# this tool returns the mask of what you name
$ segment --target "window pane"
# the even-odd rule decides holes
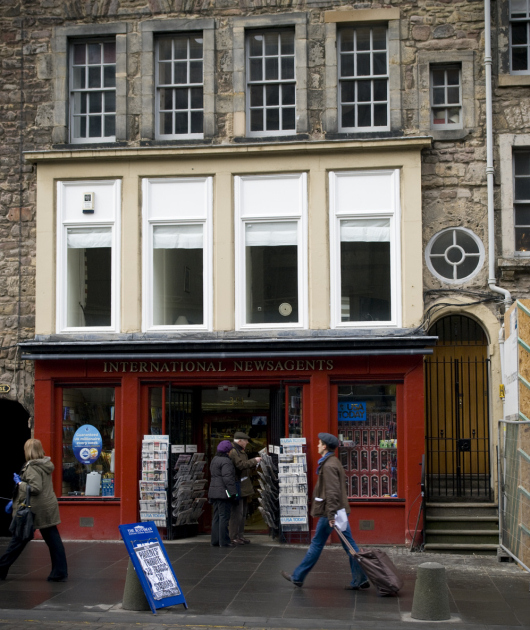
[[[203,107],[203,88],[190,88],[191,96],[191,108],[198,109]]]
[[[86,114],[86,93],[82,93],[76,92],[74,95],[74,114]]]
[[[261,57],[256,59],[250,59],[250,81],[261,81],[263,77],[262,72],[263,71],[262,66],[262,61]]]
[[[198,37],[191,37],[189,41],[190,47],[190,59],[201,59],[203,52],[203,42],[202,38]]]
[[[295,129],[295,108],[283,108],[282,111],[282,129],[284,130]]]
[[[288,437],[302,437],[303,433],[303,387],[297,386],[288,386],[288,394],[287,399],[289,402],[287,413],[288,419]]]
[[[443,88],[435,88],[432,90],[433,98],[433,104],[436,105],[444,104],[445,102],[445,89]]]
[[[352,128],[356,126],[355,115],[355,106],[342,106],[342,128]]]
[[[514,153],[513,160],[514,158],[515,175],[530,175],[530,153]]]
[[[116,83],[115,74],[115,66],[104,66],[104,87],[108,88],[115,87]]]
[[[282,105],[295,105],[295,87],[293,83],[289,85],[282,85]]]
[[[450,230],[439,235],[434,242],[431,249],[431,254],[439,255],[443,255],[447,248],[451,247],[454,243],[454,231]]]
[[[374,126],[377,127],[388,126],[387,115],[387,104],[375,104],[374,107]]]
[[[298,275],[297,244],[289,245],[273,244],[282,241],[275,234],[275,226],[279,228],[282,224],[269,223],[270,232],[262,235],[262,239],[254,239],[254,243],[264,243],[249,246],[247,241],[246,251],[247,323],[290,323],[298,321]],[[281,235],[296,233],[296,223],[287,223],[287,230]],[[282,307],[282,314],[279,308],[283,304],[289,305]],[[287,236],[290,241],[292,236]]]
[[[67,256],[67,327],[111,326],[111,246],[98,246],[102,243],[106,244],[110,238],[111,233],[110,229],[99,228],[94,230],[87,229],[69,230]]]
[[[113,64],[116,62],[116,46],[115,42],[105,42],[104,45],[104,57],[103,59],[104,63]]]
[[[202,61],[194,61],[190,63],[190,83],[202,83],[203,79],[203,66]]]
[[[527,44],[527,23],[519,23],[521,24],[514,23],[511,28],[512,34],[512,45],[520,45]]]
[[[89,119],[89,137],[102,137],[101,120],[101,116],[91,116]]]
[[[341,77],[349,77],[354,76],[354,55],[347,55],[343,54],[341,57]]]
[[[192,111],[191,114],[191,133],[203,133],[203,111]]]
[[[275,109],[266,109],[266,127],[267,131],[279,130],[279,109],[273,108]]]
[[[115,399],[114,388],[63,388],[62,428],[63,438],[62,482],[62,495],[101,496],[115,496],[115,476],[113,470],[113,456],[115,445],[114,437],[115,417]],[[92,427],[91,432],[97,436],[96,429],[101,439],[101,446],[96,442],[87,444],[86,448],[76,448],[74,453],[73,438],[77,431],[84,426]]]
[[[75,117],[73,122],[74,126],[74,138],[86,138],[86,117]]]
[[[263,85],[256,86],[254,85],[250,87],[250,107],[261,107],[263,104]]]
[[[171,43],[171,38],[163,38],[158,40],[158,55],[160,60],[171,60],[171,52],[172,48]]]
[[[523,48],[516,48],[512,49],[512,70],[517,71],[524,71],[528,69],[527,47]]]
[[[370,54],[357,54],[357,69],[356,76],[365,76],[370,75]]]
[[[350,103],[355,102],[355,82],[351,81],[347,82],[341,82],[341,103]]]
[[[180,37],[174,39],[174,59],[187,59],[188,55],[187,51],[188,49],[188,41],[187,37]]]
[[[101,46],[98,42],[98,44],[88,44],[87,49],[88,47],[88,64],[101,64]]]
[[[479,262],[479,256],[470,256],[465,258],[461,264],[457,266],[456,272],[457,274],[457,279],[463,279],[467,277],[473,273],[476,269]]]
[[[285,32],[281,34],[281,55],[294,55],[294,32]]]
[[[175,132],[173,133],[180,134],[189,134],[188,127],[188,114],[185,112],[179,112],[175,114]]]
[[[105,116],[105,120],[104,133],[105,137],[115,136],[115,116],[113,115],[111,116]]]
[[[357,100],[362,102],[371,101],[371,81],[357,81]]]
[[[340,36],[341,46],[340,51],[353,51],[354,49],[353,42],[354,32],[352,28],[346,28],[341,30]]]
[[[529,252],[530,250],[530,229],[526,227],[524,228],[515,228],[516,251]]]
[[[88,94],[89,98],[89,113],[100,113],[102,110],[102,92],[92,92]]]
[[[74,64],[85,64],[86,54],[86,48],[85,44],[78,44],[73,46],[74,54]]]
[[[358,127],[367,127],[372,126],[371,117],[371,105],[358,105]]]
[[[356,31],[356,49],[359,51],[366,51],[370,50],[370,28],[357,28]]]
[[[387,30],[386,27],[378,27],[372,29],[373,46],[373,50],[386,50],[387,43],[386,40],[386,34]]]
[[[155,226],[154,231],[153,270],[153,325],[202,325],[204,320],[203,305],[203,269],[202,226],[198,225],[188,226]],[[157,247],[158,243],[166,247]]]
[[[160,134],[164,135],[168,135],[173,133],[172,125],[173,117],[172,113],[161,113],[160,116]]]
[[[450,279],[454,279],[453,266],[446,262],[445,258],[441,257],[431,257],[431,263],[434,269],[438,274],[444,278]]]
[[[171,63],[159,63],[159,84],[166,85],[172,83],[171,74]]]
[[[447,103],[450,104],[459,103],[460,97],[459,92],[459,88],[452,87],[447,89]]]
[[[264,38],[265,44],[265,55],[278,55],[279,50],[278,49],[278,33],[272,33],[270,34],[265,34]]]
[[[249,46],[250,56],[262,56],[263,36],[259,34],[255,34],[250,37],[249,42],[250,42]]]
[[[386,53],[374,53],[373,58],[373,75],[383,75],[387,73],[386,60]]]
[[[445,124],[446,122],[446,110],[444,109],[436,109],[434,110],[433,111],[433,124]]]
[[[73,70],[73,89],[81,89],[85,88],[85,67],[75,67]]]
[[[374,90],[374,101],[387,101],[387,80],[373,80]]]
[[[282,77],[281,75],[282,80],[288,80],[294,78],[294,57],[283,57],[281,60],[281,69]]]
[[[452,124],[456,124],[460,123],[460,112],[461,112],[460,108],[449,108],[447,114],[448,112],[448,123]]]
[[[279,85],[266,85],[266,105],[270,106],[279,104]]]
[[[279,78],[278,73],[278,58],[265,58],[265,80],[276,80]]]
[[[515,200],[530,200],[530,178],[522,177],[517,177],[515,180]]]
[[[259,109],[259,110],[254,109],[250,111],[251,123],[251,131],[264,131],[263,124],[263,110]]]
[[[187,73],[187,62],[178,62],[174,64],[174,84],[184,84],[188,82]]]
[[[347,303],[349,307],[349,319],[345,319],[343,312],[343,321],[389,321],[391,317],[390,242],[382,242],[342,241],[341,246],[341,303]]]
[[[515,226],[530,226],[530,205],[522,204],[518,204],[515,208]]]
[[[175,96],[175,109],[180,110],[184,109],[188,109],[188,88],[174,90]]]
[[[110,91],[112,92],[106,92],[104,96],[105,104],[105,112],[110,113],[114,113],[116,110],[116,95],[114,91]]]
[[[101,66],[95,67],[88,67],[88,88],[101,88]]]
[[[458,85],[460,84],[459,75],[460,75],[459,70],[455,69],[451,69],[447,70],[447,81],[448,85]]]
[[[160,97],[160,110],[169,110],[173,109],[173,89],[160,89],[159,93]]]

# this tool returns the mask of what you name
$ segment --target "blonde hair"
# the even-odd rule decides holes
[[[41,441],[37,439],[32,438],[27,440],[24,446],[24,452],[26,461],[44,458],[45,454]]]

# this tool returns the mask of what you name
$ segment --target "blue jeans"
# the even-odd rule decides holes
[[[317,524],[315,535],[312,540],[308,551],[302,562],[294,571],[291,576],[291,581],[303,583],[307,575],[316,564],[327,541],[330,535],[334,530],[330,527],[328,519],[324,517],[320,517]],[[358,562],[350,555],[345,544],[341,541],[344,548],[348,554],[352,576],[351,586],[357,587],[368,579]],[[352,537],[349,523],[347,528],[343,533],[348,541],[357,552],[359,549]]]

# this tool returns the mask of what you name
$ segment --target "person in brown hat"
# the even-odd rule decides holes
[[[238,503],[232,506],[232,511],[229,526],[229,535],[232,542],[239,545],[249,544],[250,540],[244,537],[244,527],[247,514],[248,505],[247,501],[254,491],[252,482],[250,478],[250,470],[258,465],[262,461],[260,457],[249,459],[245,450],[251,437],[240,431],[234,433],[233,447],[229,454],[230,458],[234,464],[236,471],[236,480],[239,486],[239,499]]]

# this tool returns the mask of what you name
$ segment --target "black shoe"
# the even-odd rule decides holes
[[[236,538],[232,540],[232,542],[234,545],[235,546],[244,546],[245,544],[245,543],[242,539]]]
[[[238,546],[235,543],[231,542],[231,543],[224,545],[219,545],[220,547],[227,548],[232,548]]]
[[[369,581],[365,581],[358,586],[355,586],[349,585],[345,587],[345,590],[357,590],[366,589],[370,587],[370,585]]]
[[[239,536],[238,539],[239,540],[243,542],[245,544],[250,544],[251,542],[250,540],[242,536]]]
[[[48,576],[47,581],[54,582],[66,582],[68,578],[67,577],[49,577]]]
[[[303,582],[301,582],[293,581],[291,576],[286,572],[282,570],[280,573],[284,579],[285,579],[293,584],[294,586],[301,587],[303,586]]]

